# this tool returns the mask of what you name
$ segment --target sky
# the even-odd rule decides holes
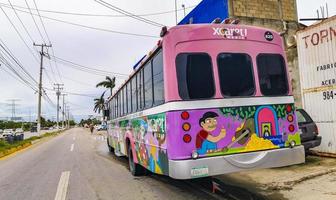
[[[0,38],[34,79],[38,80],[39,70],[39,53],[40,47],[34,47],[33,42],[40,44],[48,41],[48,36],[52,44],[52,49],[56,57],[88,67],[118,73],[117,80],[117,85],[121,84],[132,71],[133,65],[144,55],[151,50],[159,39],[159,35],[161,28],[124,16],[99,4],[93,0],[35,0],[37,6],[42,17],[43,26],[35,10],[34,0],[26,0],[34,15],[35,25],[32,17],[29,13],[25,0],[0,0],[0,5],[3,11],[0,8]],[[81,71],[60,63],[56,65],[54,61],[44,58],[43,86],[51,100],[56,104],[56,97],[53,84],[58,83],[64,84],[63,92],[68,93],[65,99],[69,106],[72,114],[78,118],[94,114],[93,109],[93,97],[99,97],[105,89],[94,86],[106,77]],[[10,99],[18,99],[17,103],[16,116],[36,118],[37,108],[37,95],[35,91],[9,74],[8,68],[0,65],[0,118],[11,116]],[[174,0],[125,0],[121,1],[113,0],[105,0],[113,5],[135,14],[153,14],[145,18],[170,27],[175,25]],[[316,17],[316,9],[328,2],[330,15],[336,15],[336,0],[308,0],[297,0],[299,18]],[[181,4],[185,5],[187,13],[202,0],[177,0],[178,10],[178,20],[182,19],[184,15]],[[55,107],[43,100],[42,115],[50,119],[55,119],[56,115]],[[110,16],[94,16],[72,15],[48,12],[50,11],[97,14]],[[53,20],[43,17],[47,17],[59,20],[107,30],[95,30]],[[27,29],[27,33],[15,13],[9,6],[9,2],[18,7],[17,14]],[[27,48],[3,12],[7,14],[29,48]],[[123,32],[129,34],[139,34],[143,36],[119,34],[112,31]],[[52,52],[50,48],[48,52],[52,57]],[[163,12],[163,14],[154,14]]]

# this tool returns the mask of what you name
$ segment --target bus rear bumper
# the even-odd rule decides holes
[[[193,160],[169,160],[169,176],[175,179],[188,179],[204,177],[230,173],[255,169],[268,168],[280,167],[303,163],[305,162],[305,155],[303,146],[299,146],[292,148],[286,148],[240,154],[229,155],[213,157],[201,158]]]

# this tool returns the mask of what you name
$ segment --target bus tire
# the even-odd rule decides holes
[[[114,148],[109,144],[109,138],[107,138],[107,145],[110,153],[113,153],[114,152]]]
[[[142,176],[146,174],[146,169],[139,164],[135,163],[133,158],[133,154],[132,150],[131,145],[129,145],[128,150],[129,167],[130,171],[133,176]]]

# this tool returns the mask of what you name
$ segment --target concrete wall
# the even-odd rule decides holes
[[[278,32],[284,32],[284,24],[281,18],[281,14],[284,21],[286,22],[288,31],[284,35],[285,40],[291,36],[296,35],[297,30],[299,29],[299,25],[297,21],[296,0],[284,0],[280,1],[276,0],[229,0],[229,16],[238,18],[241,20],[241,24],[245,24],[250,25],[268,28],[272,29]],[[287,59],[289,68],[290,76],[293,88],[294,96],[296,102],[296,106],[301,107],[302,105],[301,101],[300,84],[297,50],[295,46],[294,48],[286,48]]]

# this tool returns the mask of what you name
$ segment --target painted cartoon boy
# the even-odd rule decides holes
[[[226,136],[226,129],[222,128],[219,135],[217,136],[213,136],[212,133],[217,127],[217,119],[218,115],[214,112],[206,112],[199,121],[199,125],[203,128],[202,129],[197,135],[196,138],[196,144],[197,152],[200,154],[205,154],[209,151],[213,151],[217,149],[217,142],[222,139]]]

